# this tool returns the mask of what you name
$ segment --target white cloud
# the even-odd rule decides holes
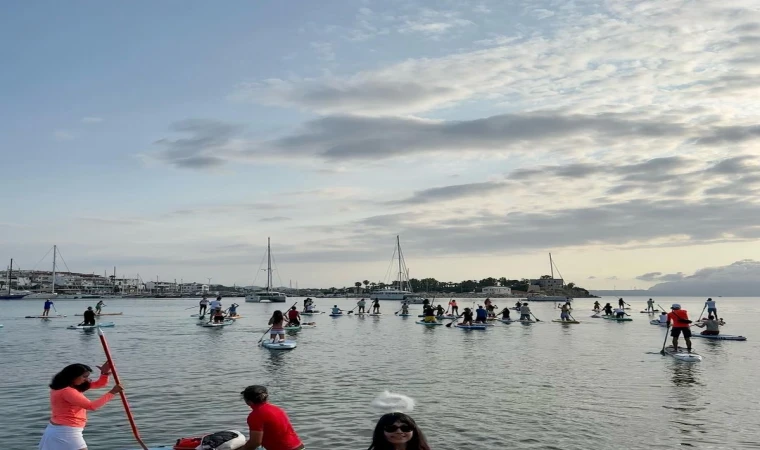
[[[333,50],[332,44],[328,42],[311,42],[310,45],[316,54],[318,58],[324,61],[331,61],[335,60],[335,54]]]

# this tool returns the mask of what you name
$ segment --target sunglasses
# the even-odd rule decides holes
[[[395,425],[389,425],[384,427],[384,431],[390,433],[397,432],[395,431],[399,430],[404,433],[407,433],[412,431],[414,429],[410,426],[405,424],[398,426],[394,424]]]

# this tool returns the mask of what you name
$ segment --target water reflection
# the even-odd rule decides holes
[[[671,411],[669,421],[685,441],[680,445],[691,446],[697,436],[707,433],[703,422],[699,416],[701,411],[706,410],[701,401],[702,395],[700,391],[703,385],[700,381],[701,370],[698,364],[686,363],[678,361],[673,361],[670,366],[672,387],[671,394],[664,399],[668,403],[663,407]]]

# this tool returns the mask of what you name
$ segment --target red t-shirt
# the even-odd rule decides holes
[[[673,328],[689,328],[690,324],[687,320],[688,320],[688,316],[687,311],[683,310],[674,310],[666,315],[668,316],[668,320],[673,323]]]
[[[299,313],[297,310],[290,310],[288,313],[288,318],[292,320],[292,319],[296,319],[298,317]]]
[[[286,413],[277,406],[268,403],[264,403],[252,407],[252,411],[249,415],[247,421],[249,428],[251,432],[263,432],[263,434],[261,446],[269,450],[294,450],[302,444],[300,439],[293,428]]]

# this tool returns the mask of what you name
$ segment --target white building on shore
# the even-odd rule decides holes
[[[486,287],[482,288],[482,293],[489,295],[511,295],[512,291],[510,287],[500,286],[492,286],[490,287]]]

